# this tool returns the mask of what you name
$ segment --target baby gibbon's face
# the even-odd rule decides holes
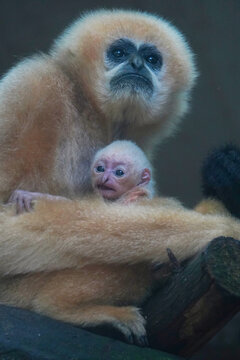
[[[95,190],[105,199],[112,200],[116,200],[128,191],[139,184],[141,180],[141,173],[133,172],[133,166],[125,161],[120,161],[113,158],[99,158],[94,164],[92,170],[92,183]]]

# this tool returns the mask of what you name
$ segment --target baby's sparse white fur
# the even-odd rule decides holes
[[[131,141],[127,140],[117,140],[97,152],[94,158],[93,163],[97,162],[95,161],[103,156],[111,158],[114,157],[114,160],[128,162],[126,163],[131,164],[132,168],[136,170],[138,173],[146,168],[150,170],[151,176],[150,181],[144,186],[150,195],[147,197],[152,198],[155,194],[155,182],[153,176],[153,170],[150,162],[147,158],[145,154],[136,144]]]

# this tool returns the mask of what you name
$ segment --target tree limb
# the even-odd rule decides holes
[[[231,238],[220,237],[212,241],[205,250],[192,259],[185,267],[181,267],[175,271],[165,286],[159,290],[144,306],[144,312],[147,319],[147,327],[150,346],[156,348],[183,356],[190,356],[202,346],[234,316],[240,309],[240,242]]]
[[[61,322],[26,310],[0,305],[0,360],[124,360],[181,360],[176,356],[152,349],[142,348],[105,337],[93,334],[87,331],[66,323]]]

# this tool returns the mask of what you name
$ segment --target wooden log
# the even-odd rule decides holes
[[[240,309],[240,242],[231,238],[220,237],[212,241],[205,250],[194,258],[184,267],[177,269],[175,273],[167,284],[154,295],[144,306],[144,313],[147,318],[147,327],[150,346],[159,349],[180,355],[189,357],[220,330]]]
[[[42,316],[32,312],[2,305],[0,308],[0,360],[124,360],[181,360],[178,357],[155,350],[129,345],[119,341],[93,334],[72,325],[68,324]]]

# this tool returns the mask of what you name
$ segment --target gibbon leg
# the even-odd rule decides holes
[[[42,304],[35,302],[33,310],[41,313],[44,309],[44,314],[59,320],[86,327],[108,324],[113,326],[123,333],[129,343],[136,343],[142,346],[147,345],[147,340],[145,326],[146,321],[140,313],[138,308],[131,306],[124,306],[92,305],[80,305],[69,307],[69,303],[67,307],[56,306],[47,308],[46,302],[42,310]]]
[[[204,199],[199,203],[198,203],[194,209],[196,211],[202,214],[210,214],[215,215],[213,214],[226,215],[230,215],[230,213],[229,212],[221,202],[215,199],[207,198],[208,199]]]

